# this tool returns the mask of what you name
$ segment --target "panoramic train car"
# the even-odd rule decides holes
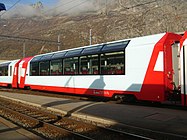
[[[160,34],[117,41],[107,43],[83,47],[57,52],[40,55],[35,56],[31,61],[28,61],[28,67],[25,74],[21,74],[17,79],[23,78],[24,80],[20,83],[18,82],[21,88],[25,87],[29,87],[32,89],[43,90],[76,94],[89,95],[107,97],[119,97],[125,99],[132,99],[145,100],[157,102],[162,102],[168,100],[173,94],[174,89],[179,85],[175,85],[174,77],[173,64],[172,59],[175,59],[172,55],[172,47],[175,43],[180,41],[181,36],[173,33],[164,33]],[[18,69],[22,71],[22,67],[20,65]]]
[[[14,69],[19,60],[15,60],[11,61],[5,62],[0,63],[0,86],[7,86],[11,87],[13,83],[13,81]]]
[[[8,77],[14,77],[7,82],[2,81],[4,76],[0,76],[0,83],[6,84],[12,84],[11,86],[15,88],[28,88],[38,90],[42,90],[74,94],[108,97],[120,98],[124,100],[141,100],[155,102],[162,102],[172,100],[177,100],[181,101],[183,105],[187,105],[186,86],[186,79],[181,77],[186,77],[186,67],[185,63],[187,55],[183,58],[187,51],[183,49],[186,44],[187,32],[183,37],[180,35],[172,33],[164,33],[159,34],[122,40],[82,47],[61,51],[38,55],[33,57],[26,58],[9,63],[2,63],[0,66],[6,65],[11,72],[14,68],[13,76],[9,71]]]

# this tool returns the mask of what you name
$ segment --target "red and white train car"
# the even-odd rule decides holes
[[[180,99],[185,106],[186,104],[186,86],[186,82],[184,77],[186,77],[186,69],[182,70],[186,66],[185,63],[187,54],[182,52],[184,47],[185,49],[187,35],[182,36],[174,33],[163,33],[161,34],[153,35],[122,40],[100,44],[72,49],[62,51],[39,55],[32,57],[22,59],[15,64],[12,82],[12,86],[22,88],[29,87],[33,89],[60,92],[75,94],[109,97],[121,97],[125,99],[131,99],[144,100],[156,102],[162,102],[178,98],[181,93]],[[3,77],[0,76],[0,83],[2,82]],[[179,43],[181,40],[181,46],[179,50]],[[184,53],[186,58],[182,58]]]
[[[17,79],[15,79],[13,81],[14,69],[19,61],[20,60],[12,60],[14,61],[9,61],[0,63],[0,86],[10,87],[15,83],[13,82]]]

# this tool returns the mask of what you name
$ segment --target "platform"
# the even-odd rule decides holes
[[[178,138],[187,139],[187,110],[181,110],[162,108],[133,105],[117,104],[112,104],[101,102],[84,101],[69,99],[41,96],[5,92],[0,92],[0,97],[10,98],[22,102],[41,107],[61,113],[68,117],[75,117],[86,120],[96,123],[114,127],[120,127],[132,131],[138,131],[142,133],[148,133],[158,135],[162,135],[162,137],[167,134],[168,138]]]

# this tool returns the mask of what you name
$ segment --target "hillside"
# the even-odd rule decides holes
[[[110,41],[146,35],[154,34],[164,32],[179,32],[183,31],[187,29],[187,8],[186,10],[187,0],[160,0],[151,2],[148,0],[115,0],[117,1],[102,6],[97,9],[93,9],[74,13],[68,14],[64,14],[56,16],[40,14],[40,16],[27,17],[21,16],[16,16],[12,18],[4,19],[0,19],[0,35],[6,35],[31,38],[46,40],[57,40],[59,34],[62,44],[60,47],[61,50],[90,44],[89,43],[89,32],[92,28],[92,44],[100,43]],[[8,39],[4,39],[0,38],[0,59],[15,59],[23,57],[23,42]],[[26,48],[26,56],[32,56],[41,53],[51,52],[57,50],[57,45],[42,44],[38,43],[30,42],[25,42]],[[98,0],[93,1],[97,4]]]

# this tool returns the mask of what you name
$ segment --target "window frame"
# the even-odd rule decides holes
[[[35,62],[30,63],[30,76],[39,76],[39,61],[35,61]],[[32,67],[33,69],[33,64],[36,64],[37,69],[35,70],[37,70],[36,75],[33,75],[32,69],[33,71]]]
[[[2,68],[2,71],[5,71],[1,73],[0,76],[9,76],[9,66],[11,62],[6,63],[8,62],[1,64],[0,65],[0,71]]]
[[[42,76],[41,73],[40,67],[40,63],[44,62],[48,62],[48,66],[49,70],[47,75],[44,76],[55,76],[62,75],[60,76],[72,75],[74,76],[79,75],[77,76],[84,75],[125,75],[126,73],[126,48],[128,45],[130,41],[131,40],[127,40],[125,41],[121,41],[115,42],[93,46],[93,53],[92,50],[91,52],[92,48],[79,48],[72,50],[54,53],[52,54],[48,54],[34,57],[32,61],[31,59],[30,65],[37,63],[38,66],[37,67],[38,72],[37,75],[32,75],[31,68],[30,69],[30,76]],[[117,73],[111,74],[113,73],[102,73],[102,64],[101,66],[102,60],[103,55],[113,53],[120,53],[118,52],[123,52],[123,59],[122,68],[123,72],[118,74]],[[81,69],[80,68],[82,67],[81,62],[81,57],[84,57],[95,56],[93,55],[97,55],[97,66],[98,72],[96,73],[95,74],[92,70],[90,71],[86,74],[81,73]],[[62,68],[62,72],[61,74],[53,75],[51,71],[52,62],[57,60],[61,60]],[[66,60],[68,59],[73,59],[77,60],[75,62],[75,70],[72,71],[73,72],[72,74],[70,69],[70,74],[64,73],[66,72],[65,68]],[[70,66],[71,70],[74,67]],[[90,57],[90,59],[88,60],[90,60],[94,57]],[[45,60],[42,60],[42,56],[43,58]],[[49,58],[47,57],[48,55],[49,57]],[[115,48],[116,45],[116,50]],[[46,60],[45,58],[46,56]]]
[[[59,76],[63,75],[63,59],[61,58],[57,59],[54,59],[50,60],[50,76]],[[51,72],[51,68],[52,64],[51,66],[52,61],[60,61],[61,63],[61,73],[59,74],[60,73],[56,74],[52,74]]]
[[[73,57],[66,57],[66,58],[63,58],[63,74],[65,77],[66,75],[74,75],[75,76],[75,75],[79,75],[79,59],[80,57],[77,56],[73,56]],[[77,60],[77,69],[76,69],[76,65],[75,65],[75,69],[76,71],[72,71],[72,67],[69,67],[69,70],[71,70],[69,72],[65,70],[65,68],[68,68],[68,67],[65,67],[66,63],[65,61],[66,59],[73,59],[73,60],[76,60],[74,58],[78,58],[76,59]],[[76,63],[75,63],[76,64]],[[74,66],[73,66],[74,67]],[[73,69],[74,69],[74,68]]]
[[[126,67],[126,62],[125,55],[126,57],[125,53],[125,50],[121,51],[118,51],[108,52],[100,54],[100,75],[125,75],[126,73],[126,69],[125,71]],[[107,71],[106,69],[107,73],[103,73],[102,71],[102,67],[101,62],[102,64],[102,58],[101,58],[103,54],[104,57],[104,54],[116,53],[120,53],[118,52],[123,52],[123,64],[122,68],[124,69],[120,69],[123,71],[119,73],[116,71],[118,71],[117,68],[119,66],[114,67],[110,67],[115,70],[112,70],[114,73],[111,72],[111,69],[109,74],[108,71],[109,71],[107,68]],[[120,64],[119,67],[121,67]]]
[[[92,55],[83,55],[79,57],[79,75],[99,75],[99,67],[100,63],[99,60],[100,54],[90,54]],[[81,61],[81,57],[84,57],[89,58],[87,57],[91,56],[89,60],[93,60],[94,57],[92,56],[96,56],[96,55],[98,56],[94,58],[97,58],[97,72],[98,70],[97,74],[94,74],[94,70],[92,73],[92,69],[91,71],[89,70],[88,69],[91,69],[92,66],[93,69],[93,65],[91,66],[89,66],[90,68],[87,67],[86,69],[87,69],[87,73],[86,71],[84,73],[81,69],[84,67],[86,66],[83,66],[82,68]]]
[[[39,61],[39,76],[50,76],[50,64],[50,60],[47,60],[43,61]],[[40,65],[41,63],[45,63],[48,62],[48,68],[49,70],[47,70],[46,74],[47,73],[48,74],[41,75],[41,69]]]

